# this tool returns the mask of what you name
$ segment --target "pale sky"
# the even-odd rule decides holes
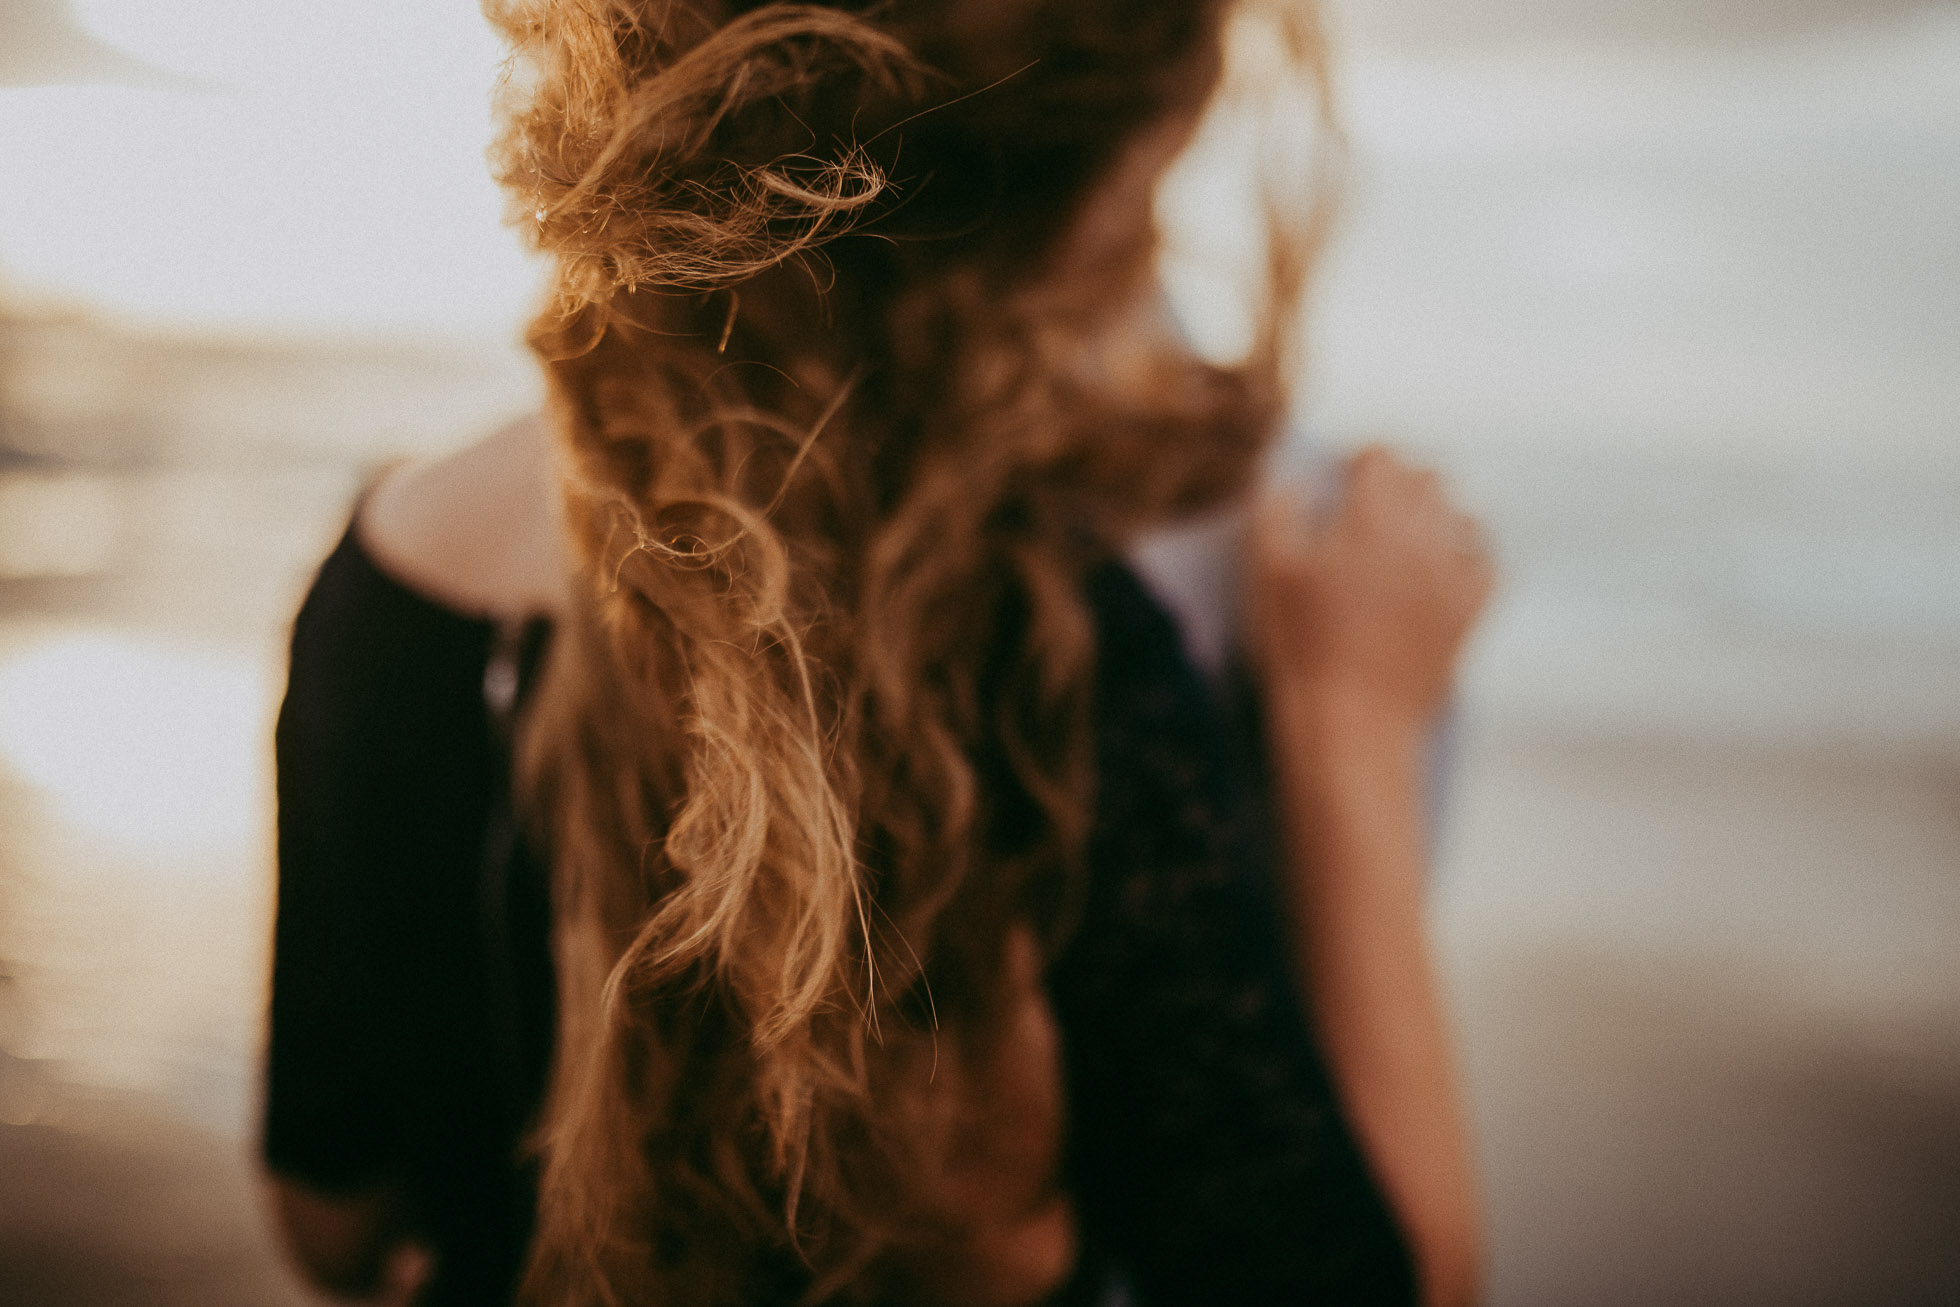
[[[534,285],[534,270],[499,221],[500,199],[482,157],[489,135],[488,100],[500,59],[499,45],[470,0],[337,0],[332,4],[279,4],[256,0],[77,0],[75,18],[89,33],[180,79],[180,85],[65,85],[0,89],[0,276],[16,293],[79,301],[128,317],[231,328],[375,329],[507,337],[524,315]]]

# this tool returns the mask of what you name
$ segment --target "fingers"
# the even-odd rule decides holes
[[[1448,505],[1442,479],[1434,469],[1407,461],[1382,445],[1370,445],[1359,450],[1349,457],[1346,466],[1349,493],[1358,498],[1388,498],[1403,506],[1433,510]]]
[[[1346,462],[1347,483],[1344,507],[1361,518],[1365,526],[1407,528],[1451,553],[1478,554],[1485,552],[1483,531],[1476,521],[1453,502],[1444,478],[1433,468],[1411,462],[1383,446],[1371,445],[1354,452]]]
[[[1310,489],[1296,484],[1272,489],[1257,504],[1253,524],[1254,543],[1266,560],[1282,563],[1302,560],[1333,535],[1378,539],[1387,536],[1446,562],[1458,560],[1489,571],[1491,553],[1488,538],[1479,521],[1453,503],[1444,478],[1433,468],[1413,463],[1381,445],[1370,445],[1355,452],[1344,461],[1340,496],[1331,509],[1316,514]]]

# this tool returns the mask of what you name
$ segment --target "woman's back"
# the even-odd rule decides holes
[[[1396,1301],[1411,1294],[1405,1251],[1351,1140],[1294,998],[1277,932],[1270,831],[1246,724],[1185,659],[1173,623],[1127,571],[1113,564],[1091,582],[1102,661],[1096,731],[1102,778],[1083,900],[1073,940],[1045,975],[1031,933],[1013,932],[1003,963],[1011,1010],[981,1064],[956,1067],[952,1040],[935,1072],[948,1166],[938,1177],[949,1223],[916,1272],[918,1302],[1028,1303],[1068,1277],[1077,1255],[1076,1212],[1086,1227],[1083,1294],[1119,1276],[1146,1302],[1267,1301],[1325,1292],[1343,1300]],[[524,491],[535,438],[517,429],[442,464],[385,479],[324,571],[296,630],[293,679],[280,731],[282,900],[270,1081],[269,1160],[284,1177],[318,1188],[381,1187],[404,1196],[403,1229],[436,1245],[438,1302],[479,1302],[507,1294],[529,1229],[534,1176],[518,1159],[545,1085],[553,1015],[543,860],[511,837],[507,715],[522,708],[496,687],[535,684],[542,648],[536,603],[510,542],[524,538],[521,513],[549,509]],[[397,817],[334,799],[356,784],[392,792]],[[1072,1124],[1067,1164],[1059,1157],[1063,1117]]]

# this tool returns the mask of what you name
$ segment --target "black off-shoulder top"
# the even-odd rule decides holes
[[[529,1236],[536,1181],[521,1145],[540,1100],[550,1058],[553,994],[545,871],[511,826],[508,729],[550,633],[542,622],[514,629],[449,610],[378,569],[351,529],[320,571],[294,626],[290,680],[277,727],[279,893],[262,1147],[271,1170],[326,1191],[391,1191],[438,1260],[427,1303],[484,1305],[509,1301]],[[1095,723],[1099,781],[1082,920],[1047,979],[1065,1045],[1071,1181],[1083,1223],[1085,1256],[1071,1299],[1133,1305],[1414,1303],[1411,1256],[1345,1122],[1291,979],[1275,886],[1276,855],[1252,719],[1188,662],[1172,619],[1123,564],[1107,563],[1087,583],[1099,646]]]

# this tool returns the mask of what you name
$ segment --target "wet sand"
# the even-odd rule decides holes
[[[80,1092],[69,1086],[49,1086],[42,1101],[55,1119],[0,1127],[0,1301],[28,1307],[292,1307],[316,1300],[297,1285],[274,1249],[270,1230],[262,1218],[257,1181],[241,1140],[186,1124],[176,1106]],[[33,1074],[9,1068],[8,1077]]]
[[[1437,901],[1439,941],[1456,1010],[1490,1207],[1493,1307],[1674,1304],[1780,1307],[1952,1303],[1960,1273],[1960,931],[1960,759],[1658,740],[1599,740],[1489,729],[1467,723]],[[304,1301],[273,1253],[252,1189],[248,1122],[211,1098],[249,1104],[255,1025],[244,1021],[224,1043],[181,1052],[205,1061],[203,1090],[179,1078],[174,1095],[73,1083],[58,1066],[11,1062],[1,1080],[12,1124],[0,1125],[0,1301],[16,1304],[260,1304]],[[121,998],[157,986],[210,1009],[184,986],[210,959],[158,948]],[[240,914],[205,896],[206,948],[262,957]],[[109,995],[95,1036],[136,1057]],[[225,1001],[235,1021],[252,1005]]]
[[[1701,1305],[1952,1304],[1960,1291],[1960,927],[1960,754],[1727,744],[1686,738],[1605,739],[1469,730],[1437,919],[1472,1096],[1491,1214],[1493,1305]]]

